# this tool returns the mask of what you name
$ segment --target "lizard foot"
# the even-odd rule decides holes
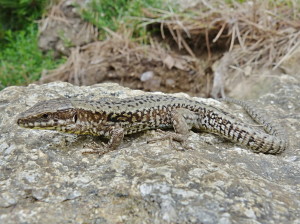
[[[193,148],[189,146],[188,147],[187,141],[187,137],[189,136],[177,133],[170,132],[166,132],[159,129],[156,131],[164,135],[164,136],[151,139],[146,142],[149,143],[153,143],[158,141],[169,140],[170,144],[172,148],[178,151],[191,150],[189,149],[193,150]],[[182,147],[182,149],[177,149],[179,148],[175,146],[174,141],[176,141],[180,143]]]
[[[106,144],[102,142],[100,144],[93,141],[93,142],[86,144],[84,144],[84,148],[85,147],[92,149],[92,151],[87,151],[87,150],[82,152],[83,155],[90,154],[94,154],[103,155],[110,151]]]

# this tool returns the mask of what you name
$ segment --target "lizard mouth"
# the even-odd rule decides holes
[[[31,122],[21,118],[20,117],[17,121],[17,123],[20,127],[34,129],[52,129],[50,130],[56,129],[49,123],[51,122],[37,122],[39,121]]]
[[[33,114],[35,115],[29,114],[28,116],[28,112],[26,112],[22,114],[18,117],[16,122],[20,127],[32,129],[41,129],[54,130],[58,130],[58,131],[66,129],[68,126],[73,125],[77,122],[77,115],[76,111],[72,110],[65,110],[61,111],[58,112],[60,112],[59,117],[56,113],[46,112],[42,112],[38,114]]]
[[[17,122],[18,126],[26,128],[33,128],[34,124],[34,123],[27,122],[23,119],[19,118],[18,120],[17,118]]]

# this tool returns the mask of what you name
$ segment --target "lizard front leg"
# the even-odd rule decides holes
[[[97,154],[102,155],[108,152],[116,149],[121,143],[124,137],[124,129],[120,127],[115,127],[117,126],[113,127],[109,130],[110,138],[108,143],[107,144],[103,143],[101,144],[106,150],[104,151],[99,149],[99,144],[98,144],[94,142],[92,143],[87,146],[93,149],[93,151],[87,151],[82,153],[85,154]]]

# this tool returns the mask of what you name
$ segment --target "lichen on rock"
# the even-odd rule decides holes
[[[127,97],[143,94],[143,91],[135,91],[109,83],[80,87],[60,82],[24,87],[9,87],[0,92],[0,170],[0,223],[153,223],[299,223],[300,209],[300,180],[299,176],[300,166],[299,162],[300,124],[299,110],[300,106],[300,92],[299,83],[290,82],[288,77],[282,75],[282,84],[287,81],[288,85],[274,87],[273,93],[262,96],[257,102],[257,106],[265,110],[280,123],[284,123],[289,134],[291,145],[283,154],[274,156],[270,155],[257,154],[209,133],[193,133],[189,139],[194,150],[177,151],[171,148],[167,140],[147,145],[147,139],[160,135],[154,130],[126,137],[120,148],[102,156],[94,155],[81,155],[85,144],[93,139],[88,136],[78,136],[51,131],[23,129],[17,126],[16,121],[18,114],[40,101],[60,97],[69,97],[86,98],[92,100],[105,96],[114,97]],[[213,100],[206,100],[207,103],[216,104],[230,110],[231,105],[223,105]],[[232,110],[245,120],[246,115],[243,110],[237,111]]]

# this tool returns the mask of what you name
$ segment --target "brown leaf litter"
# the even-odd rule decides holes
[[[112,37],[104,41],[98,41],[79,47],[71,48],[71,53],[66,63],[54,70],[50,71],[50,74],[44,76],[40,79],[40,83],[44,83],[58,80],[70,82],[77,85],[91,85],[95,83],[106,82],[117,82],[124,86],[136,89],[141,89],[149,91],[178,92],[187,92],[193,94],[205,94],[204,90],[208,93],[208,88],[206,80],[208,77],[204,75],[203,69],[199,62],[194,58],[190,56],[176,54],[175,52],[165,50],[158,43],[153,41],[150,45],[140,45],[131,41],[123,35],[114,34]]]

